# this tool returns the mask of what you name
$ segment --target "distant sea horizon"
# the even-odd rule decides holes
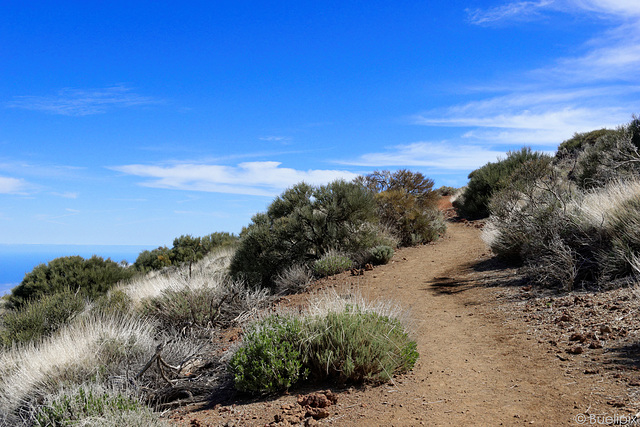
[[[0,296],[10,293],[11,289],[19,284],[27,273],[40,264],[45,264],[58,257],[71,256],[80,256],[84,258],[89,258],[94,255],[117,262],[125,261],[129,263],[134,263],[140,252],[144,250],[152,250],[158,246],[140,245],[58,245],[36,244],[0,244]]]

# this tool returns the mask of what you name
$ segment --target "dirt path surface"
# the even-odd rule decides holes
[[[603,425],[624,422],[637,410],[629,401],[628,381],[607,371],[602,372],[592,367],[603,353],[602,349],[571,354],[543,333],[543,328],[522,320],[518,311],[523,305],[513,299],[522,293],[522,283],[509,284],[513,271],[492,269],[489,253],[479,237],[480,231],[471,223],[450,223],[446,237],[435,244],[399,250],[391,263],[355,277],[344,274],[324,281],[316,286],[358,287],[366,297],[393,300],[410,309],[420,358],[411,373],[394,378],[393,383],[375,387],[356,387],[332,390],[337,398],[336,403],[328,407],[320,419],[309,418],[297,401],[299,395],[318,392],[318,388],[295,390],[292,394],[269,399],[214,402],[204,407],[183,408],[171,416],[178,425],[307,425],[328,424],[349,426],[382,425],[386,426],[513,425],[581,425]],[[561,324],[556,334],[562,334],[567,327]],[[595,418],[595,414],[605,414],[611,418]]]

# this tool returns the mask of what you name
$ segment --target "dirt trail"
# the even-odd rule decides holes
[[[397,251],[392,263],[367,272],[364,276],[352,277],[345,274],[326,281],[324,285],[357,286],[365,296],[393,300],[410,309],[420,357],[412,372],[395,379],[394,383],[377,387],[338,389],[338,403],[330,408],[330,415],[318,423],[349,426],[378,425],[427,425],[434,426],[465,425],[577,425],[574,417],[587,411],[591,413],[612,412],[605,401],[619,392],[620,386],[605,382],[597,375],[576,377],[569,375],[568,366],[573,356],[559,357],[550,345],[539,341],[526,325],[508,321],[504,313],[496,308],[496,296],[500,289],[478,285],[477,266],[489,258],[486,247],[479,238],[479,230],[469,224],[450,223],[446,237],[435,244]],[[264,425],[277,419],[284,425],[303,421],[304,416],[296,417],[296,395],[318,390],[308,389],[270,400],[238,401],[208,409],[176,415],[184,425]]]

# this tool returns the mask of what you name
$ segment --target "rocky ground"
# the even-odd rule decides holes
[[[346,291],[357,290],[370,299],[394,300],[410,310],[414,337],[421,357],[411,372],[381,386],[316,384],[293,390],[288,395],[254,398],[237,395],[229,388],[217,391],[207,403],[180,408],[166,415],[178,426],[322,425],[326,424],[350,426],[373,425],[598,425],[627,424],[640,408],[640,328],[638,318],[640,296],[631,288],[596,293],[580,291],[563,294],[531,287],[517,271],[496,261],[479,238],[481,223],[451,221],[446,236],[437,243],[397,251],[391,263],[356,276],[346,273],[314,283],[308,293],[281,298],[280,304],[303,307],[310,293],[333,287]],[[236,330],[219,337],[229,343],[238,338]]]

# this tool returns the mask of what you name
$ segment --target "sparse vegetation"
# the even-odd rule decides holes
[[[415,342],[410,340],[405,325],[395,316],[362,301],[334,298],[321,313],[315,305],[305,314],[267,316],[247,329],[242,346],[235,353],[223,355],[212,338],[230,326],[243,326],[270,307],[270,290],[282,294],[303,291],[315,276],[327,276],[366,263],[383,264],[389,262],[397,245],[431,241],[444,231],[444,223],[434,207],[438,196],[431,181],[420,174],[401,171],[385,175],[382,192],[356,182],[337,181],[317,188],[301,183],[283,193],[237,237],[227,233],[215,233],[201,238],[187,235],[174,239],[172,248],[162,247],[141,253],[132,267],[99,258],[63,257],[34,269],[6,300],[0,331],[0,411],[3,423],[35,425],[162,425],[153,408],[167,408],[176,401],[196,400],[227,380],[224,369],[227,361],[238,389],[254,393],[275,392],[289,388],[308,378],[334,378],[344,381],[387,381],[393,374],[411,369],[417,357]]]

